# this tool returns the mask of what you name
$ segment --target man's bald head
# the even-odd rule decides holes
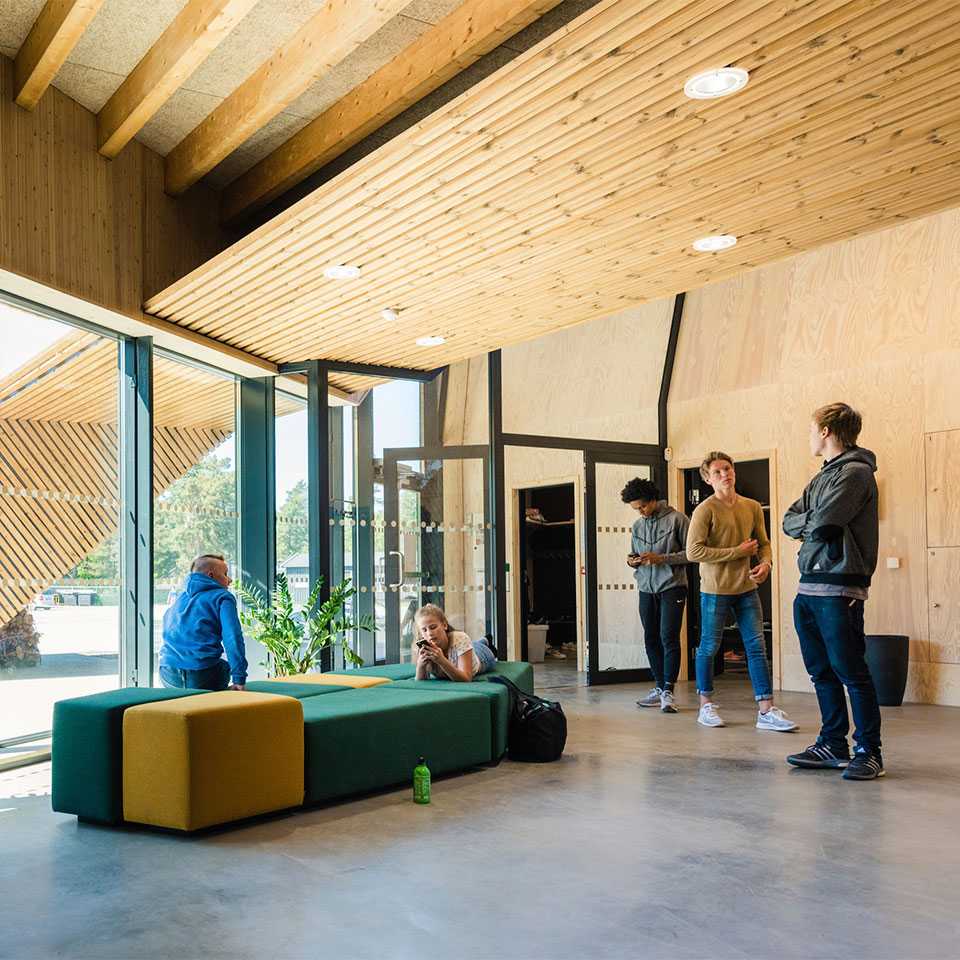
[[[228,567],[223,555],[213,554],[203,554],[194,559],[191,565],[191,572],[203,574],[213,579],[225,587],[229,587],[231,580],[228,573]]]

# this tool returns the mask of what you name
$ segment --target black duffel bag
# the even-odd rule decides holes
[[[563,752],[567,734],[567,722],[560,703],[526,693],[506,677],[495,675],[488,678],[489,682],[500,683],[508,689],[510,700],[508,734],[508,757],[512,760],[528,762],[549,762],[559,759]]]

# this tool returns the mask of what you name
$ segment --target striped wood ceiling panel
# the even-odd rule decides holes
[[[324,358],[429,368],[620,311],[632,305],[698,286],[812,248],[960,202],[960,120],[955,101],[960,72],[960,2],[944,0],[611,0],[598,6],[146,303],[148,312],[277,362]],[[719,101],[690,101],[681,93],[685,80],[698,70],[728,64],[747,68],[752,80],[743,92]],[[690,242],[710,233],[735,233],[741,243],[720,254],[696,254]],[[322,276],[332,262],[362,265],[361,279],[337,283]],[[438,333],[448,339],[441,348],[418,348],[414,339]],[[378,316],[385,305],[401,310],[400,323],[386,324]],[[351,379],[337,375],[336,385],[353,390]]]

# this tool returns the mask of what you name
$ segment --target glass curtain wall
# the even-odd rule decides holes
[[[276,452],[276,550],[277,572],[286,575],[295,603],[302,604],[309,594],[308,518],[307,453],[308,422],[306,401],[298,397],[278,392],[276,398],[275,448]]]
[[[238,523],[235,438],[237,397],[236,378],[157,353],[154,362],[154,682],[159,685],[157,670],[162,637],[162,617],[183,587],[193,559],[202,553],[222,554],[228,562],[231,576],[235,578],[238,549]]]
[[[102,691],[119,686],[120,618],[118,419],[118,341],[0,303],[0,546],[0,743],[51,729],[52,704],[60,699]]]

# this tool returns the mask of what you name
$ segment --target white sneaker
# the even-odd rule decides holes
[[[562,652],[559,648],[551,647],[546,650],[545,655],[546,658],[555,659],[567,659],[566,654]]]
[[[642,707],[656,707],[661,705],[661,696],[663,692],[659,687],[654,687],[644,696],[636,701],[637,706]]]
[[[757,729],[779,732],[789,732],[797,729],[798,725],[787,716],[783,710],[772,706],[766,713],[758,713],[758,717],[756,725]]]
[[[663,690],[660,695],[660,708],[663,713],[677,713],[678,709],[675,704],[673,692],[669,690]]]
[[[708,702],[701,705],[698,715],[697,722],[702,725],[709,727],[722,727],[726,725],[717,711],[716,703]]]

